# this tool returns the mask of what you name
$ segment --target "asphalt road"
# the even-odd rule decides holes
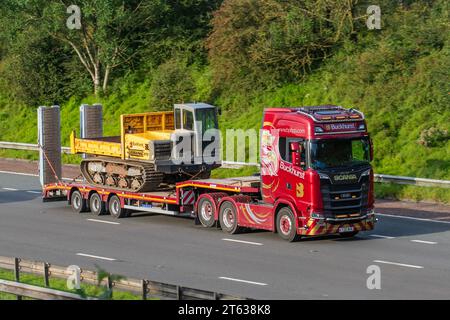
[[[37,177],[7,174],[0,174],[0,255],[46,261],[59,265],[76,265],[95,270],[95,264],[111,272],[133,277],[139,277],[191,287],[262,299],[450,299],[450,223],[423,221],[398,217],[380,216],[375,231],[363,233],[352,239],[332,237],[305,240],[295,243],[286,243],[270,232],[254,232],[236,235],[228,235],[217,229],[207,229],[195,225],[191,219],[145,214],[136,215],[128,219],[115,220],[108,216],[95,217],[88,213],[79,215],[72,212],[66,202],[42,203],[40,196],[40,186]],[[375,264],[381,268],[381,289],[369,290],[366,285],[367,267]]]

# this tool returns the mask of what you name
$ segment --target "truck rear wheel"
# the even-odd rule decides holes
[[[197,213],[200,223],[205,227],[206,227],[210,228],[214,226],[215,222],[215,205],[209,198],[205,197],[201,197],[198,204],[198,215]]]
[[[84,199],[80,191],[78,190],[74,190],[71,194],[70,201],[71,199],[71,206],[73,210],[77,213],[87,212],[88,211],[88,207],[86,199]]]
[[[117,195],[113,195],[109,200],[108,205],[109,211],[111,216],[117,219],[127,217],[127,209],[122,208],[120,199]]]
[[[278,212],[276,225],[277,229],[277,232],[281,238],[287,241],[292,242],[299,240],[300,238],[296,231],[296,227],[294,215],[292,211],[289,207],[284,207]]]
[[[92,213],[99,216],[102,215],[106,214],[107,211],[105,202],[102,201],[101,196],[97,193],[95,192],[91,194],[89,201],[90,208]]]
[[[225,232],[230,234],[234,234],[239,233],[242,229],[238,226],[237,215],[237,211],[235,207],[232,202],[228,201],[224,201],[220,207],[220,211],[219,212],[221,229]]]

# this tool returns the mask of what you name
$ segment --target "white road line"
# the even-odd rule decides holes
[[[22,173],[16,172],[4,171],[0,171],[0,173],[9,174],[21,175],[26,176],[30,176],[37,177],[40,176],[36,174]]]
[[[78,253],[75,255],[86,257],[94,258],[104,260],[111,261],[115,261],[117,260],[113,258],[101,257],[103,256],[98,256],[87,254],[82,253]]]
[[[117,222],[103,221],[105,220],[91,219],[86,219],[87,221],[98,222],[108,224],[119,225],[121,224]]]
[[[247,241],[232,239],[226,238],[221,239],[224,241],[235,242],[247,244],[254,245],[262,246],[264,244],[260,243]]]
[[[264,283],[257,282],[245,280],[232,278],[226,277],[219,277],[219,279],[227,280],[231,281],[240,282],[251,284],[262,286],[266,286],[268,284]]]
[[[2,188],[3,190],[14,191],[18,191],[18,189],[13,188],[9,188],[6,187]]]
[[[379,260],[373,260],[374,262],[379,263],[394,265],[413,268],[419,269],[423,269],[424,268],[423,266],[413,265],[406,264],[394,262]]]
[[[430,241],[418,240],[409,240],[412,242],[427,244],[437,244],[437,242]]]
[[[33,191],[29,190],[31,191],[25,191],[28,193],[37,194],[41,194],[42,192],[37,191]]]
[[[393,239],[396,237],[381,235],[375,234],[371,234],[368,236],[379,238],[389,239]]]
[[[17,172],[5,171],[1,171],[0,169],[0,174],[7,174],[20,175],[24,176],[39,177],[39,175],[37,174],[33,174]],[[74,179],[72,178],[64,177],[60,178],[63,180],[67,180],[71,181]],[[80,179],[75,179],[76,182],[81,182],[84,180]]]
[[[403,216],[386,214],[376,213],[376,215],[381,216],[383,216],[397,218],[407,219],[421,221],[432,222],[439,223],[450,224],[450,221],[439,221],[430,219],[420,218],[411,217],[407,216]]]

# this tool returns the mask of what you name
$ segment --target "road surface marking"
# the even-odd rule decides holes
[[[88,221],[97,222],[108,224],[119,225],[121,224],[117,222],[113,222],[101,220],[95,219],[87,219]]]
[[[430,241],[418,240],[409,240],[412,242],[427,244],[437,244],[437,242]]]
[[[29,190],[31,191],[25,191],[28,193],[37,194],[41,194],[42,192],[37,191],[33,191]]]
[[[224,241],[226,241],[235,242],[247,244],[262,246],[264,244],[260,243],[247,241],[232,239],[226,238],[221,239]]]
[[[400,263],[387,261],[379,260],[374,260],[374,262],[378,263],[382,263],[387,264],[400,266],[414,268],[419,269],[423,269],[424,267],[422,266],[412,265]]]
[[[393,239],[396,237],[381,235],[375,234],[371,234],[368,236],[379,238],[389,239]]]
[[[40,175],[34,174],[22,173],[16,172],[4,171],[0,171],[0,173],[9,174],[21,175],[28,176],[38,177]]]
[[[94,258],[103,260],[112,261],[116,261],[116,259],[93,255],[81,253],[77,253],[76,255],[86,257]]]
[[[3,190],[14,191],[18,191],[18,189],[12,188],[7,188],[6,187],[2,188]]]
[[[408,219],[413,220],[422,221],[439,223],[450,224],[450,221],[440,221],[429,219],[422,218],[418,218],[406,216],[402,216],[386,214],[376,213],[376,215],[389,217],[398,218]]]
[[[245,280],[232,278],[226,277],[219,277],[220,279],[232,281],[241,282],[251,284],[262,286],[266,286],[268,284],[264,283],[257,282]]]
[[[20,175],[24,176],[39,177],[39,175],[37,174],[33,174],[17,172],[5,171],[1,171],[0,169],[0,174],[7,174]],[[70,181],[75,180],[73,179],[74,178],[63,177],[62,176],[62,180],[68,180]],[[76,180],[74,181],[78,182],[82,182],[84,180],[80,179],[74,179]]]

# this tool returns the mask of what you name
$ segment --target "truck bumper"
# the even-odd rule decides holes
[[[338,234],[342,232],[364,231],[373,230],[376,222],[375,215],[372,214],[361,220],[349,221],[341,221],[343,222],[336,221],[330,222],[325,219],[320,219],[310,218],[303,227],[298,228],[297,233],[300,235],[311,236],[315,236],[333,234]]]

